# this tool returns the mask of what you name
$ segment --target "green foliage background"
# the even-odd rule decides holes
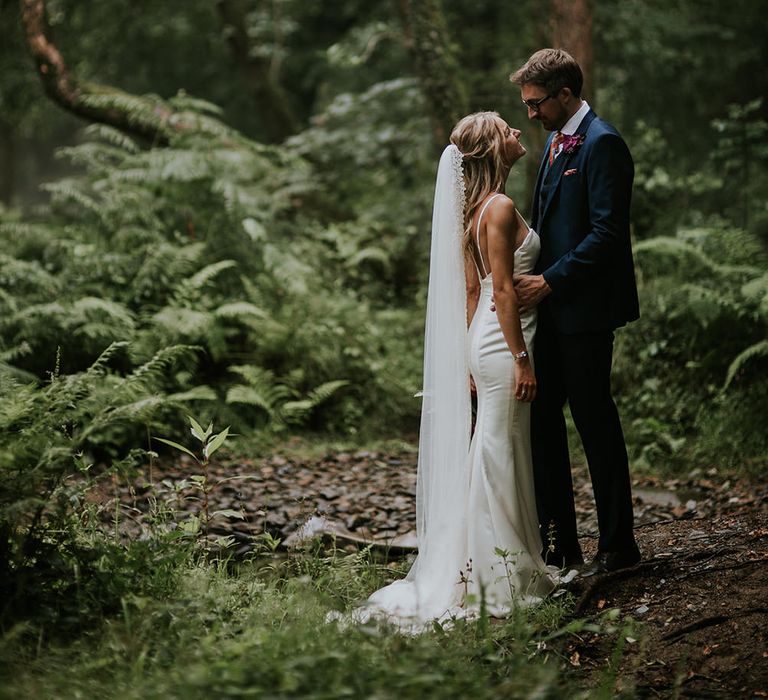
[[[85,371],[112,342],[128,343],[110,365],[108,375],[123,376],[169,345],[197,347],[195,357],[155,383],[155,395],[190,392],[187,408],[233,424],[239,432],[266,436],[306,429],[347,436],[413,435],[417,428],[422,321],[435,150],[424,101],[392,5],[346,0],[328,14],[320,2],[242,3],[252,50],[269,58],[300,129],[280,144],[269,145],[268,105],[258,104],[226,45],[227,31],[210,3],[82,3],[54,0],[48,7],[53,31],[74,75],[131,92],[166,95],[168,107],[198,114],[196,130],[176,135],[168,148],[151,148],[107,127],[84,127],[45,100],[23,46],[15,5],[4,3],[0,11],[13,30],[1,52],[3,129],[15,142],[15,189],[1,217],[0,350],[5,374],[16,382],[40,382],[56,367],[64,375]],[[758,36],[766,21],[748,1],[723,16],[715,2],[683,3],[674,16],[664,3],[613,0],[595,5],[596,108],[623,131],[636,159],[634,216],[644,320],[621,332],[616,376],[635,459],[655,467],[672,466],[682,452],[686,459],[749,461],[765,456],[764,433],[749,416],[759,413],[748,397],[761,396],[765,327],[764,276],[768,218],[766,207],[766,108]],[[514,124],[525,118],[506,76],[535,48],[542,11],[533,1],[508,8],[487,2],[446,5],[446,16],[472,109],[494,107]],[[115,455],[151,426],[173,428],[174,411],[157,409],[143,424],[89,437],[88,449]],[[514,171],[508,190],[526,209],[533,156]],[[28,148],[32,136],[58,155],[51,179],[38,172],[49,161]],[[524,127],[534,146],[542,136],[533,123]],[[40,196],[27,192],[31,178],[43,181]],[[145,114],[137,96],[136,119]]]

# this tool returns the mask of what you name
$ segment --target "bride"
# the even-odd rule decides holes
[[[382,616],[402,628],[418,632],[432,622],[476,615],[483,604],[490,615],[503,617],[514,607],[536,604],[553,589],[555,581],[540,556],[541,544],[535,503],[529,430],[530,406],[537,388],[531,360],[536,323],[536,310],[519,313],[512,274],[531,273],[540,251],[539,239],[503,191],[511,166],[527,152],[519,140],[520,132],[506,124],[496,112],[480,112],[464,117],[455,127],[439,162],[434,203],[425,342],[423,396],[416,496],[418,555],[407,577],[375,592],[353,615],[357,621]],[[477,388],[477,421],[471,441],[471,381]]]

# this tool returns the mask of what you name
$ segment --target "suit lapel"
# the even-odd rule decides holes
[[[538,222],[540,210],[540,194],[546,168],[551,141],[554,135],[552,132],[546,142],[545,146],[538,170],[536,180],[533,197],[532,216],[532,228],[538,231]]]
[[[545,178],[549,184],[546,191],[546,199],[541,210],[542,221],[553,198],[559,187],[562,176],[570,159],[576,155],[576,151],[568,154],[562,153],[557,157],[547,173]],[[595,112],[590,109],[581,122],[575,133],[577,135],[585,135],[590,125],[596,116]],[[540,170],[540,176],[544,165],[545,159]]]

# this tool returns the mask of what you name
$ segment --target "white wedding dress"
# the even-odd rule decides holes
[[[514,607],[539,603],[554,587],[558,577],[554,569],[546,567],[542,559],[534,491],[530,439],[530,404],[514,399],[514,359],[503,336],[496,312],[491,310],[493,289],[491,275],[478,272],[482,278],[479,302],[466,337],[469,366],[477,388],[477,421],[467,455],[458,463],[463,465],[459,494],[443,492],[439,498],[460,498],[455,521],[444,518],[439,527],[449,533],[433,539],[425,564],[422,550],[407,577],[372,593],[366,604],[352,612],[353,621],[364,622],[372,618],[384,618],[406,632],[417,633],[429,628],[434,621],[445,623],[457,618],[476,617],[483,603],[490,616],[504,617]],[[515,273],[531,273],[540,251],[539,237],[531,228],[514,255]],[[536,324],[536,310],[520,315],[527,351],[532,354]],[[485,206],[477,222],[478,235]],[[331,615],[334,620],[345,616]]]
[[[469,366],[477,388],[477,419],[469,454],[469,495],[467,533],[467,550],[472,562],[471,582],[467,590],[479,600],[482,590],[488,611],[497,617],[506,614],[512,605],[526,605],[539,602],[553,587],[553,581],[540,555],[541,545],[533,479],[530,434],[530,403],[518,401],[514,395],[515,362],[504,337],[495,311],[491,311],[493,291],[492,276],[485,273],[485,263],[480,257],[481,290],[477,308],[469,329]],[[527,235],[514,254],[515,274],[528,274],[532,272],[540,251],[539,236],[530,228]],[[527,350],[532,357],[537,315],[535,308],[519,315]],[[478,252],[480,226],[483,214],[495,197],[491,197],[482,210],[477,222]]]

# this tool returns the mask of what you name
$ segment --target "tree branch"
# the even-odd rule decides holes
[[[106,124],[156,144],[166,144],[174,132],[192,128],[192,124],[186,121],[184,117],[159,100],[132,95],[110,87],[80,83],[72,76],[61,53],[51,38],[44,0],[20,0],[21,19],[29,49],[36,63],[39,76],[49,97],[66,110],[85,120]]]

